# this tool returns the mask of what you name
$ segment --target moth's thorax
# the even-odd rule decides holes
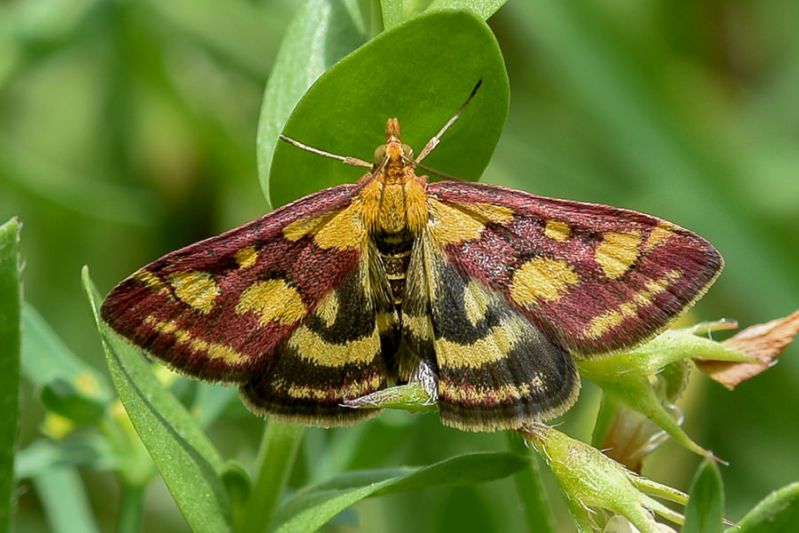
[[[375,152],[375,166],[367,184],[361,193],[367,227],[371,235],[384,234],[400,234],[407,231],[412,235],[420,235],[427,222],[426,180],[424,176],[417,176],[414,167],[412,149],[401,142],[398,121],[394,118],[388,120],[386,131],[387,140],[385,144],[378,147]]]

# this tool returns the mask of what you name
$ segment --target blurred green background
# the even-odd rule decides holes
[[[74,351],[101,369],[105,363],[79,282],[80,266],[90,264],[95,282],[103,292],[138,267],[171,250],[255,218],[266,210],[256,170],[255,138],[263,88],[295,3],[288,1],[142,0],[138,2],[85,0],[0,1],[0,221],[18,215],[24,223],[25,295]],[[744,326],[786,315],[799,307],[799,6],[795,0],[682,2],[626,0],[512,0],[489,21],[505,54],[512,90],[510,117],[484,180],[547,195],[616,205],[653,213],[696,231],[715,243],[727,260],[726,272],[693,312],[691,319],[737,318]],[[729,516],[735,520],[770,491],[799,478],[799,347],[793,346],[774,369],[730,392],[702,377],[695,377],[682,405],[689,435],[732,464],[723,469]],[[349,430],[308,430],[292,484],[300,486],[344,468],[428,463],[462,451],[505,448],[504,436],[466,434],[440,427],[435,416],[388,413],[376,421]],[[329,529],[347,531],[523,530],[511,480],[481,486],[434,490],[367,501],[340,517]],[[210,434],[224,455],[249,463],[257,447],[263,423],[235,402]],[[699,458],[668,443],[649,460],[643,473],[686,490]],[[148,493],[144,526],[149,532],[187,529],[164,486],[156,483]],[[108,473],[84,472],[92,507],[104,530],[113,527],[118,502],[114,480]],[[565,431],[582,439],[589,436],[599,395],[587,384],[577,407],[565,417]],[[39,531],[48,527],[33,486],[19,488],[18,530]],[[35,437],[44,413],[29,388],[23,400],[21,446]],[[553,505],[564,512],[553,488]]]

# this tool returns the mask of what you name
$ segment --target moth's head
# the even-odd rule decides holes
[[[386,131],[386,144],[378,146],[375,152],[375,165],[380,166],[403,166],[407,160],[413,160],[414,155],[413,150],[409,145],[402,143],[400,136],[400,126],[397,118],[391,118],[387,120]]]

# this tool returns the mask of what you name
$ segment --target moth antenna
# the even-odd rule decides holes
[[[346,164],[358,167],[372,168],[372,164],[358,158],[347,156],[343,156],[335,154],[319,149],[307,145],[280,133],[279,138],[284,141],[298,148],[318,155],[336,160]]]
[[[482,78],[475,85],[466,100],[457,111],[432,138],[428,141],[415,160],[417,164],[423,160],[439,143],[443,135],[461,115],[464,110],[469,104],[482,84]]]
[[[410,158],[403,156],[403,159],[407,162],[415,166],[415,168],[420,169],[429,174],[431,174],[447,180],[464,181],[463,179],[437,170],[430,167],[417,162]]]

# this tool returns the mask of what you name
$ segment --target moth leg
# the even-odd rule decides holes
[[[411,375],[408,383],[420,385],[427,394],[430,400],[427,403],[431,405],[437,403],[438,399],[438,377],[432,365],[425,360],[420,360],[416,368]]]

